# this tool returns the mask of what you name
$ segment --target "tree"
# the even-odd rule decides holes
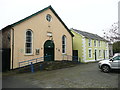
[[[113,53],[120,53],[120,41],[113,43]]]
[[[118,22],[113,24],[112,24],[110,28],[107,30],[103,30],[104,38],[109,41],[113,43],[113,42],[120,41],[120,33],[118,31],[119,27],[118,26]]]

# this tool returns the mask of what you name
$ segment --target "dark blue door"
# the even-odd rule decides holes
[[[44,61],[54,61],[54,44],[52,40],[47,40],[44,45]]]

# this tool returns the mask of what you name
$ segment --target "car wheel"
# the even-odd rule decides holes
[[[107,73],[110,72],[110,67],[107,65],[103,65],[101,68],[103,72]]]

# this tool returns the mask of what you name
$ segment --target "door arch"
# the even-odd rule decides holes
[[[52,40],[48,40],[44,43],[44,61],[54,61],[54,42]],[[49,55],[49,56],[48,55]],[[47,57],[48,56],[48,57]]]

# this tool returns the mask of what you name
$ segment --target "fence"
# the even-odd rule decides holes
[[[31,65],[32,62],[32,64],[40,62],[44,60],[44,58],[49,57],[51,56],[49,55],[46,56],[38,58],[32,59],[25,61],[19,62],[19,67],[23,67],[29,65]]]
[[[70,60],[80,62],[80,58],[77,56],[65,55],[63,55],[63,60]]]
[[[30,71],[33,72],[34,72],[34,68],[35,70],[34,65],[34,64],[40,62],[44,61],[44,58],[48,58],[52,56],[51,55],[47,55],[49,56],[46,56],[38,58],[32,59],[25,61],[19,62],[19,68],[30,65]],[[64,55],[63,56],[63,60],[70,60],[78,62],[80,62],[78,58],[78,56]],[[39,67],[40,69],[41,71],[42,69],[41,63]]]

